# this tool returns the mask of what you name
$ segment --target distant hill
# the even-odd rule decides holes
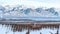
[[[8,6],[0,6],[0,19],[11,18],[21,18],[21,17],[25,18],[26,17],[30,17],[26,19],[18,19],[17,21],[21,20],[19,21],[23,20],[24,20],[24,21],[28,19],[28,21],[31,21],[34,19],[32,17],[37,17],[39,19],[38,17],[58,17],[56,18],[60,17],[60,9],[55,8],[51,7],[51,8],[40,7],[36,8],[24,6],[20,5],[16,6],[12,6],[6,5]],[[29,19],[31,17],[31,20]],[[11,19],[9,19],[11,20],[13,20]],[[16,19],[13,19],[14,20]]]

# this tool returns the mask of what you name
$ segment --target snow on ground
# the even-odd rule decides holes
[[[21,31],[23,32],[17,32],[19,31],[14,32],[12,31],[10,26],[2,25],[0,23],[0,34],[26,34],[27,30]],[[45,29],[37,30],[33,30],[35,31],[30,30],[30,34],[40,34],[41,31],[42,33],[43,34],[51,34],[51,32],[54,34],[57,32],[57,29],[53,29],[43,28]],[[59,32],[60,34],[60,30],[59,28]]]

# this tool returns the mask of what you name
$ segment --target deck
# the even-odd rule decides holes
[[[48,28],[52,29],[55,28],[59,28],[60,24],[60,22],[48,22],[44,21],[46,22],[42,21],[44,22],[38,21],[27,21],[23,22],[19,21],[0,21],[0,24],[4,24],[8,26],[8,25],[12,25],[11,26],[14,32],[15,31],[21,31],[25,29],[34,30],[38,30],[44,28]]]

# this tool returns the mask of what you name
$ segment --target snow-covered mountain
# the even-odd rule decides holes
[[[20,17],[18,18],[23,17],[60,17],[60,13],[59,15],[60,11],[59,13],[60,10],[58,10],[55,8],[50,8],[40,7],[36,8],[24,6],[20,5],[22,6],[18,5],[16,6],[12,6],[6,5],[8,6],[0,6],[0,18],[15,18]]]

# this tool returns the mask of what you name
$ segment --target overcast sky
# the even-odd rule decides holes
[[[60,0],[0,0],[0,6],[1,4],[4,5],[18,5],[16,4],[22,5],[33,6],[37,7],[41,6],[46,7],[55,7],[60,8]]]

